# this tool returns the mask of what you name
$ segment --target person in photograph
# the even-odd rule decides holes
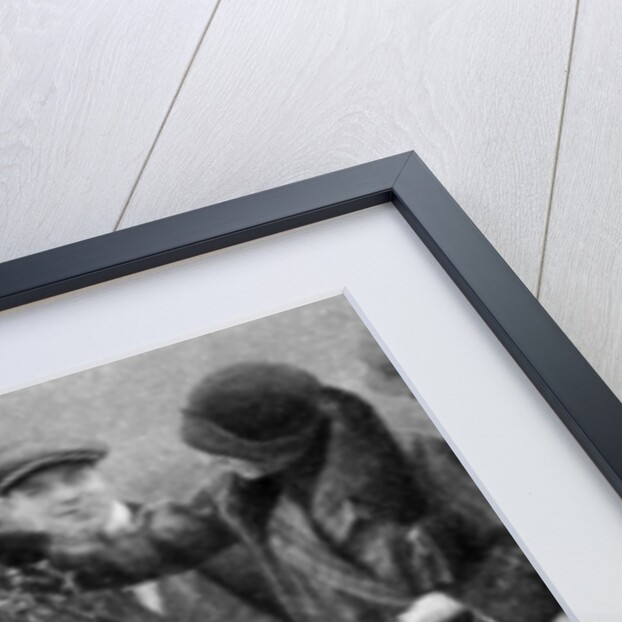
[[[240,598],[196,572],[168,576],[159,582],[149,582],[111,590],[86,590],[75,582],[71,573],[59,571],[42,558],[41,551],[50,545],[75,548],[83,547],[95,539],[117,538],[135,529],[139,504],[122,502],[117,499],[110,484],[98,468],[98,464],[108,453],[108,446],[96,441],[67,442],[48,441],[35,443],[20,443],[0,448],[0,622],[19,620],[41,622],[45,620],[111,622],[131,621],[148,622],[165,619],[169,622],[205,622],[225,620],[236,622],[252,619],[257,622],[274,622],[273,618],[262,614]],[[216,568],[223,564],[216,559]]]
[[[53,542],[58,546],[77,546],[99,534],[115,537],[130,531],[133,523],[131,507],[116,500],[111,487],[97,468],[97,464],[108,452],[107,446],[97,442],[62,442],[18,443],[0,448],[0,620],[24,620],[30,622],[53,620],[60,622],[91,620],[98,622],[132,621],[151,622],[162,619],[162,605],[155,584],[87,593],[76,585],[70,573],[60,572],[32,553],[44,543]]]
[[[551,622],[561,609],[489,507],[467,492],[458,503],[442,486],[450,481],[454,490],[469,479],[448,449],[422,445],[410,456],[401,451],[372,407],[354,394],[322,384],[312,375],[290,365],[247,363],[229,367],[208,376],[194,388],[183,411],[181,438],[204,457],[205,484],[189,504],[166,503],[142,510],[137,530],[77,547],[61,543],[46,552],[57,567],[70,568],[84,587],[128,584],[208,563],[231,547],[240,546],[246,555],[238,567],[255,569],[261,580],[264,607],[280,620],[292,622],[338,620],[345,622]],[[235,566],[226,581],[236,584]]]
[[[445,499],[444,503],[473,508],[473,504],[479,507],[479,511],[490,511],[489,506],[473,482],[464,471],[445,442],[439,439],[422,436],[414,439],[414,454],[419,456],[418,461],[424,455],[425,468],[434,472],[436,481],[435,488],[443,492]],[[373,340],[366,338],[359,341],[359,359],[364,364],[366,385],[373,391],[386,396],[401,398],[405,397],[415,401],[414,396],[387,357]],[[483,571],[467,584],[472,592],[477,592],[479,600],[486,595],[487,589],[482,583],[494,585],[500,580],[505,580],[506,572],[497,577],[497,564],[512,564],[512,555],[505,555],[503,560],[495,561],[495,551],[489,551],[486,563],[482,564]],[[402,617],[402,622],[435,620],[434,615],[444,607],[451,607],[451,604],[444,604],[437,595],[432,599],[419,601]],[[565,613],[560,613],[554,618],[554,622],[570,622]],[[517,552],[520,560],[519,567],[523,566],[527,561]]]

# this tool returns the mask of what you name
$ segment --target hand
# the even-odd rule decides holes
[[[475,614],[462,604],[445,594],[438,592],[434,592],[417,599],[409,609],[398,617],[398,622],[479,622]]]
[[[56,537],[50,541],[48,556],[53,565],[59,569],[68,570],[72,570],[81,569],[88,565],[92,559],[102,555],[106,548],[106,544],[100,538],[83,539],[61,538]]]

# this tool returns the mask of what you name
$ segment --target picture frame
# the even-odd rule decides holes
[[[622,404],[423,162],[412,151],[89,239],[0,264],[0,311],[8,309],[146,270],[389,202],[415,232],[615,490],[622,497]]]
[[[171,346],[249,326],[257,320],[342,294],[387,356],[425,412],[571,620],[585,622],[612,622],[620,617],[616,570],[622,553],[620,493],[597,460],[583,428],[575,429],[573,417],[611,393],[415,153],[406,153],[34,255],[0,265],[0,300],[6,311],[0,313],[0,391],[9,401],[30,390],[46,392],[56,382],[75,382],[113,364],[159,354]],[[564,379],[585,389],[582,364],[595,381],[583,401],[573,401]],[[364,378],[358,372],[337,384],[355,379],[359,391]],[[615,424],[607,429],[614,446],[617,432]],[[612,397],[609,422],[620,404]],[[61,416],[49,421],[58,428],[66,420]],[[130,420],[119,410],[119,426]],[[24,423],[30,421],[28,411],[21,411]],[[357,365],[355,353],[345,366]]]

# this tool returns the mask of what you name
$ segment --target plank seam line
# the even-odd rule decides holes
[[[197,55],[201,47],[222,0],[217,0],[213,10],[209,17],[196,46],[184,71],[180,82],[167,109],[162,121],[157,131],[154,139],[149,149],[142,165],[129,193],[128,197],[114,225],[113,232],[118,230],[131,202],[136,190],[163,130],[168,120]]]
[[[577,26],[579,11],[580,0],[576,0],[567,65],[566,75],[563,92],[561,109],[556,142],[554,160],[551,181],[543,230],[539,267],[535,289],[535,297],[539,300],[540,298],[543,276],[551,216],[552,206],[556,184],[561,142],[567,104],[571,68],[575,44]]]

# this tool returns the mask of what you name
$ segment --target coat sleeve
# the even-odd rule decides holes
[[[213,555],[235,542],[236,538],[222,521],[209,495],[201,494],[187,505],[168,502],[139,511],[135,527],[131,531],[112,537],[102,537],[86,544],[55,543],[50,547],[49,558],[53,565],[61,569],[72,571],[77,584],[88,589],[128,585],[170,574],[184,571],[197,566]]]

